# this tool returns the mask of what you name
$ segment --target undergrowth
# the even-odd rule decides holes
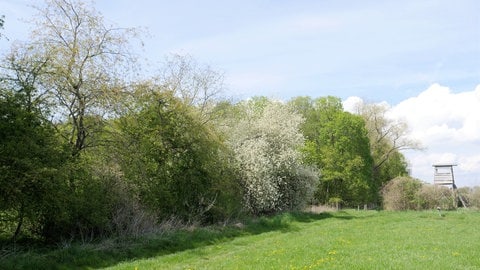
[[[135,237],[126,237],[112,238],[92,241],[88,243],[74,242],[65,242],[47,246],[42,246],[40,242],[24,242],[13,245],[3,241],[0,251],[0,265],[2,269],[86,269],[107,267],[120,262],[157,257],[225,242],[237,237],[259,234],[272,231],[287,231],[293,229],[295,221],[305,222],[330,217],[328,213],[317,214],[309,213],[286,213],[275,216],[255,218],[232,224],[202,227],[192,226],[177,228],[170,228],[163,232]]]

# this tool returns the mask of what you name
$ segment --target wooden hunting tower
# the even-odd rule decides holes
[[[435,164],[434,166],[433,164],[434,170],[434,184],[437,185],[445,185],[452,186],[452,188],[456,188],[453,170],[453,166],[458,166],[455,164]]]
[[[457,191],[457,187],[455,183],[455,179],[453,169],[454,166],[458,166],[455,164],[435,164],[434,166],[433,164],[434,170],[434,184],[437,185],[450,186],[452,189],[453,204],[454,208],[457,208],[458,202],[459,199],[463,206],[465,208],[466,208],[466,204],[461,196],[460,197]]]

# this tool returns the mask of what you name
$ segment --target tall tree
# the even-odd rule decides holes
[[[172,54],[166,58],[165,65],[161,70],[160,77],[160,82],[165,89],[172,92],[175,96],[179,98],[185,103],[191,106],[195,106],[200,114],[202,121],[207,122],[212,118],[211,111],[213,108],[216,100],[224,88],[224,79],[223,74],[213,69],[209,66],[199,64],[194,58],[189,55]]]
[[[110,107],[122,92],[122,78],[126,77],[134,59],[129,47],[129,38],[135,35],[134,29],[126,29],[107,26],[104,21],[102,16],[91,7],[78,0],[47,0],[46,6],[36,7],[38,13],[33,22],[37,28],[33,31],[31,41],[12,51],[8,68],[12,69],[17,73],[30,71],[24,66],[33,63],[46,63],[37,86],[42,94],[47,93],[56,109],[53,116],[58,121],[70,123],[64,126],[65,136],[71,146],[72,155],[76,156],[84,149],[95,144],[95,134],[99,129],[106,113],[113,112]],[[29,58],[29,62],[21,62],[26,54]]]
[[[352,205],[370,202],[372,198],[372,160],[369,150],[369,143],[363,120],[359,117],[343,111],[343,107],[340,98],[329,96],[313,100],[309,98],[302,97],[294,99],[290,102],[298,111],[302,112],[306,119],[303,127],[303,131],[308,140],[305,149],[307,161],[318,166],[321,172],[321,179],[317,193],[317,199],[322,203],[337,202],[342,201],[348,204]]]
[[[401,151],[409,149],[421,149],[420,143],[408,137],[408,126],[404,121],[391,119],[387,115],[389,109],[385,105],[376,104],[361,103],[357,105],[357,113],[364,119],[368,134],[372,156],[374,160],[373,169],[375,179],[379,188],[386,182],[398,176],[404,176],[408,174],[407,167],[408,165]]]

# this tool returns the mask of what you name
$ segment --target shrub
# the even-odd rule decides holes
[[[238,120],[232,122],[227,133],[230,134],[228,142],[235,155],[235,163],[240,177],[244,195],[244,208],[254,214],[268,213],[287,210],[302,209],[312,196],[318,180],[318,173],[314,169],[304,165],[299,150],[305,141],[298,127],[303,121],[302,117],[283,104],[262,99],[255,100],[239,104],[238,108],[245,114],[237,114]]]
[[[419,190],[418,190],[416,195],[418,204],[417,207],[419,209],[435,209],[440,206],[443,209],[449,209],[453,207],[453,202],[452,191],[448,188],[444,186],[437,186],[429,184],[423,184]]]
[[[469,188],[466,190],[459,190],[459,194],[463,196],[466,199],[468,207],[474,208],[476,209],[480,209],[480,187],[476,186],[477,187]]]
[[[212,222],[232,214],[241,200],[236,188],[237,183],[232,170],[229,165],[229,154],[221,139],[214,128],[207,123],[201,121],[195,110],[187,106],[168,92],[157,91],[145,96],[145,103],[137,111],[133,111],[117,120],[118,136],[118,144],[114,150],[117,159],[126,181],[131,185],[141,204],[160,219],[168,219],[174,216],[186,222]]]
[[[443,209],[451,209],[455,207],[453,203],[453,195],[452,190],[444,186],[437,186],[429,184],[422,184],[419,180],[408,177],[398,177],[388,182],[382,189],[382,193],[384,206],[384,210],[418,210],[435,209],[439,207]]]
[[[419,180],[409,177],[405,177],[404,176],[395,178],[387,183],[382,189],[381,193],[382,193],[384,208],[386,210],[407,210],[418,209],[418,199],[417,192],[422,188],[422,184]]]

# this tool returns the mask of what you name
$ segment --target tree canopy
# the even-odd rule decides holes
[[[421,147],[417,141],[413,140],[408,137],[408,127],[406,123],[400,120],[393,120],[387,117],[388,108],[380,104],[376,104],[360,103],[357,108],[357,112],[364,120],[370,142],[370,149],[373,160],[373,173],[377,188],[379,188],[389,181],[397,177],[408,175],[408,165],[406,159],[400,151],[410,149],[420,149]]]
[[[299,111],[303,112],[306,119],[302,129],[308,140],[304,150],[308,162],[317,166],[321,172],[321,180],[316,193],[316,199],[322,203],[328,203],[334,201],[341,201],[351,205],[367,203],[372,199],[373,188],[372,183],[372,160],[369,148],[369,142],[363,118],[343,111],[342,101],[334,96],[313,99],[302,97],[294,99],[289,102]]]
[[[71,146],[73,156],[77,155],[84,149],[99,143],[95,138],[102,121],[107,114],[112,113],[111,106],[124,90],[124,78],[128,77],[129,71],[135,59],[129,48],[129,41],[134,35],[134,29],[124,29],[106,25],[102,16],[91,7],[81,1],[67,0],[47,0],[44,6],[36,6],[37,14],[32,21],[37,28],[33,30],[31,40],[14,48],[7,58],[7,65],[12,80],[28,77],[33,70],[37,78],[34,87],[38,90],[38,94],[44,96],[55,111],[54,117],[59,121],[68,123],[64,128],[64,136],[68,139]]]

